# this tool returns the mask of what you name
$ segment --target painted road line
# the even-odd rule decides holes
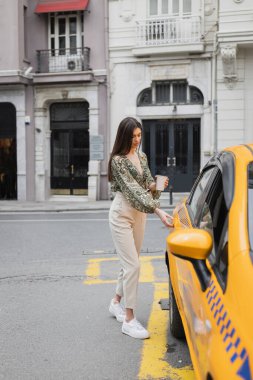
[[[147,328],[150,333],[151,338],[144,341],[143,344],[142,354],[140,368],[138,376],[139,380],[157,380],[161,379],[180,380],[194,380],[195,378],[194,373],[191,367],[174,368],[166,361],[167,341],[167,330],[169,315],[167,311],[160,310],[159,300],[168,297],[168,283],[158,283],[158,282],[154,284],[154,293],[153,304]]]
[[[140,368],[138,376],[138,380],[159,380],[163,379],[178,380],[194,380],[195,378],[194,373],[191,367],[173,368],[167,361],[166,355],[167,351],[167,341],[168,337],[167,330],[169,319],[169,312],[161,309],[159,302],[160,300],[168,297],[168,281],[164,282],[161,282],[162,278],[156,279],[154,273],[153,261],[158,260],[165,260],[163,255],[156,256],[140,256],[141,266],[140,282],[149,282],[153,284],[154,288],[153,304],[147,327],[151,335],[151,339],[145,340],[143,343]],[[119,261],[117,257],[108,257],[106,258],[93,258],[88,260],[88,264],[85,273],[87,279],[83,283],[86,285],[114,284],[118,281],[114,279],[104,280],[101,277],[101,264],[115,261]]]
[[[99,278],[100,274],[100,266],[98,261],[89,260],[89,264],[86,271],[86,275],[89,279],[93,279],[95,280]]]
[[[154,271],[153,266],[151,260],[141,260],[140,273],[139,282],[142,283],[153,282],[154,280]]]
[[[101,270],[101,263],[106,262],[118,261],[120,260],[116,257],[109,257],[105,258],[93,258],[88,260],[88,264],[85,273],[86,278],[83,282],[83,284],[88,285],[92,285],[99,284],[97,285],[104,284],[112,284],[117,282],[117,280],[116,279],[108,280],[104,280],[100,278]]]
[[[101,263],[115,261],[119,261],[118,257],[106,258],[97,258],[89,259],[88,262],[87,268],[85,272],[86,279],[84,280],[83,284],[89,285],[100,284],[110,284],[118,282],[116,279],[106,280],[101,279]],[[155,281],[152,260],[164,260],[164,255],[160,255],[156,256],[140,256],[141,265],[140,278],[139,283],[145,283],[149,282],[153,283]]]

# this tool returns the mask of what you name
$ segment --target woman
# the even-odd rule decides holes
[[[161,209],[158,200],[160,192],[156,191],[156,185],[148,167],[147,158],[144,153],[139,151],[142,134],[142,125],[135,119],[131,117],[126,117],[119,125],[115,141],[108,166],[108,176],[111,183],[112,191],[117,193],[110,208],[109,219],[110,227],[114,244],[120,260],[121,268],[118,279],[115,296],[111,301],[109,308],[110,313],[114,315],[118,321],[123,322],[122,327],[122,332],[134,338],[144,339],[149,337],[149,333],[134,316],[134,311],[136,307],[136,301],[140,267],[139,256],[143,240],[146,218],[146,213],[155,213],[167,227],[173,227],[173,218]],[[124,295],[125,310],[119,302]],[[164,186],[168,187],[168,178]]]

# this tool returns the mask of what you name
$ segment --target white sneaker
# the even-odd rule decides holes
[[[134,338],[141,339],[146,339],[150,337],[149,333],[141,324],[136,318],[135,318],[128,322],[124,321],[122,325],[122,333],[126,334]]]
[[[112,299],[110,304],[109,307],[109,312],[114,316],[115,316],[118,322],[123,322],[125,317],[125,311],[121,304],[118,302],[116,302],[115,304],[114,299]]]

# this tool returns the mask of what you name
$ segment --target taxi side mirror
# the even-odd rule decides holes
[[[169,250],[172,254],[178,257],[186,259],[206,260],[211,252],[213,243],[212,238],[208,232],[200,229],[191,228],[191,229],[186,228],[177,230],[177,229],[170,233],[167,238],[167,242]]]
[[[201,288],[204,292],[205,291],[210,281],[211,276],[206,264],[206,260],[212,250],[213,243],[211,235],[206,231],[200,229],[193,228],[189,229],[176,229],[172,232],[171,232],[167,238],[167,242],[168,252],[177,257],[183,259],[190,261],[192,263],[200,282]]]

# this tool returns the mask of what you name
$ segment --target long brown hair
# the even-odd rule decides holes
[[[131,117],[126,117],[119,124],[114,144],[110,157],[108,165],[108,180],[111,181],[112,179],[111,163],[113,156],[118,155],[127,155],[130,151],[132,144],[133,133],[136,128],[140,128],[142,130],[143,129],[141,123],[136,120],[135,118]]]

